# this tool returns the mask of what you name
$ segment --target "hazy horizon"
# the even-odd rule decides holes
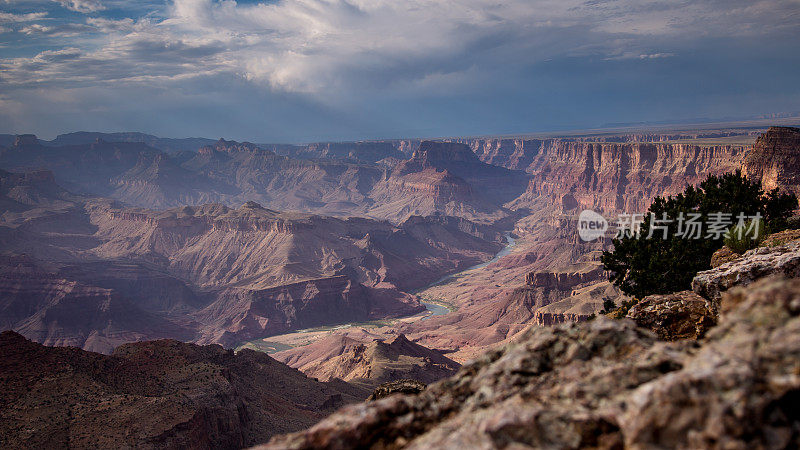
[[[665,133],[712,130],[717,129],[756,129],[774,126],[785,126],[796,127],[800,126],[800,114],[775,114],[781,116],[766,119],[759,117],[736,120],[731,118],[714,120],[710,119],[700,119],[659,123],[621,124],[609,124],[596,128],[543,130],[506,134],[469,134],[442,136],[394,136],[370,138],[326,139],[286,142],[272,141],[260,141],[239,136],[200,136],[159,135],[139,130],[110,130],[106,131],[90,130],[74,130],[54,135],[46,135],[25,130],[8,132],[0,130],[0,134],[11,135],[31,134],[42,140],[51,141],[61,136],[82,133],[97,134],[139,134],[165,139],[206,139],[213,140],[222,139],[230,141],[249,142],[260,144],[303,145],[318,142],[351,142],[405,140],[427,140],[492,137],[503,138],[545,138],[578,136],[609,135],[628,133]]]

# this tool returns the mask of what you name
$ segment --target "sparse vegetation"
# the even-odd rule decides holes
[[[759,246],[764,239],[766,232],[763,221],[759,220],[752,220],[740,225],[736,225],[729,230],[728,235],[724,241],[725,245],[736,253],[742,254],[749,250],[753,249]]]
[[[631,299],[623,302],[617,309],[613,311],[613,318],[621,319],[625,317],[632,306],[636,305],[640,301],[637,299]]]
[[[617,308],[617,307],[616,303],[612,300],[608,298],[607,298],[603,300],[603,307],[601,311],[599,313],[604,315],[609,313]]]

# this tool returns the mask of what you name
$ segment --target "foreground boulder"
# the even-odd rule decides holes
[[[716,268],[720,266],[729,262],[734,261],[741,258],[741,254],[735,252],[727,246],[723,246],[723,247],[715,252],[712,256],[710,264],[712,268]]]
[[[631,319],[640,326],[654,331],[662,340],[671,341],[685,339],[697,339],[703,336],[717,321],[717,313],[715,305],[692,291],[683,291],[664,295],[654,295],[646,297],[631,307],[627,314],[627,318]]]
[[[456,376],[435,384],[418,395],[398,395],[373,402],[346,407],[307,431],[275,438],[263,449],[360,448],[711,448],[787,448],[800,446],[800,415],[796,414],[800,393],[800,280],[769,278],[722,294],[720,323],[699,342],[662,342],[656,335],[628,320],[611,320],[603,316],[586,323],[528,330],[517,342],[465,364]]]
[[[711,264],[714,269],[698,273],[693,282],[694,291],[683,291],[669,294],[648,296],[632,306],[626,313],[626,317],[633,320],[640,326],[653,331],[663,340],[698,339],[717,323],[719,311],[719,301],[722,293],[736,286],[745,286],[762,277],[774,274],[779,274],[792,278],[800,275],[798,268],[800,261],[800,229],[789,229],[767,236],[758,248],[741,255],[724,246],[714,254]]]
[[[718,267],[698,273],[692,282],[692,290],[703,297],[712,300],[720,299],[722,293],[734,286],[745,286],[761,278],[772,275],[779,274],[792,278],[800,277],[800,241],[795,240],[786,244],[772,247],[761,247],[748,251],[739,259],[723,264]]]

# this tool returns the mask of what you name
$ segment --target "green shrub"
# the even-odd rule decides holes
[[[701,223],[708,223],[714,213],[730,214],[734,217],[741,213],[748,217],[759,215],[764,219],[764,226],[774,233],[787,228],[789,218],[797,207],[797,198],[793,195],[781,193],[776,189],[765,193],[758,182],[750,182],[739,171],[720,176],[711,175],[697,187],[689,186],[684,192],[672,197],[654,199],[641,226],[641,232],[637,235],[627,234],[613,240],[614,250],[604,252],[601,261],[610,275],[609,279],[627,295],[638,298],[653,294],[663,294],[690,289],[691,281],[698,271],[710,269],[711,255],[723,245],[723,235],[711,237],[704,235],[697,239],[688,239],[678,235],[679,218],[691,214],[699,214]],[[658,218],[665,217],[672,221],[666,227],[666,238],[662,239],[663,234],[654,227],[660,237],[648,238],[651,227],[651,213]]]
[[[605,314],[610,312],[616,309],[617,307],[616,303],[612,300],[607,298],[603,300],[603,308],[601,312],[601,313]]]
[[[741,254],[747,251],[758,247],[763,240],[766,234],[766,228],[762,220],[752,220],[740,225],[733,226],[728,232],[728,236],[724,240],[725,245],[735,252]]]
[[[619,308],[615,311],[616,317],[620,319],[626,317],[629,311],[634,305],[638,304],[639,300],[637,299],[632,299],[625,301],[623,301]]]

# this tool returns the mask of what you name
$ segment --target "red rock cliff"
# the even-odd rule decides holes
[[[751,179],[761,181],[763,187],[770,190],[778,187],[796,194],[800,194],[800,129],[788,127],[771,127],[768,131],[760,136],[745,159],[743,166],[743,173]]]

